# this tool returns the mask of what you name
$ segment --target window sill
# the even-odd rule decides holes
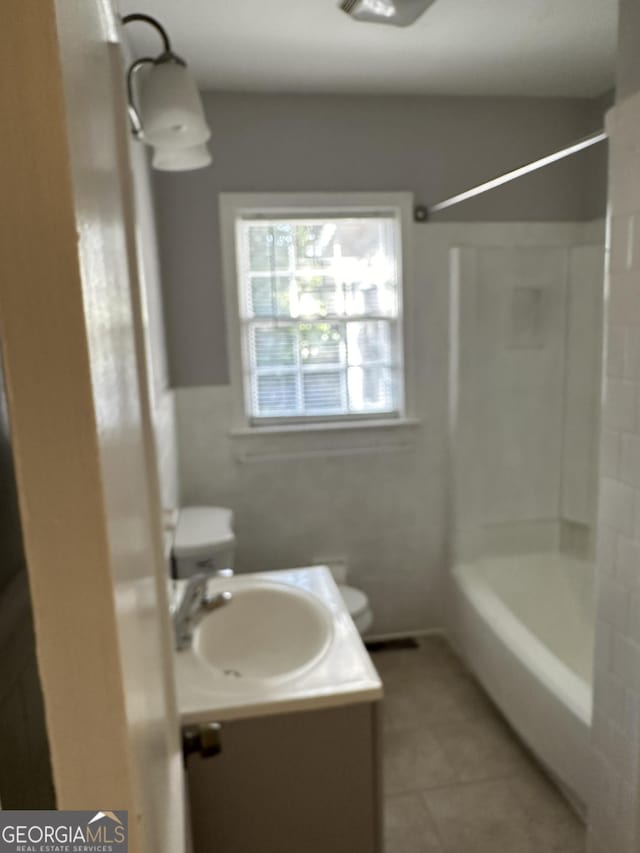
[[[331,457],[354,457],[368,454],[393,453],[412,451],[416,448],[415,434],[422,425],[419,420],[411,418],[399,418],[362,421],[285,425],[233,429],[230,434],[234,447],[234,455],[237,461],[243,464],[252,462],[277,463],[286,460],[300,460],[323,459]]]
[[[231,430],[229,434],[235,438],[257,438],[271,436],[298,434],[314,434],[331,432],[375,430],[406,428],[416,428],[421,426],[422,422],[416,418],[406,418],[359,420],[289,424],[284,424],[269,426],[238,427]]]

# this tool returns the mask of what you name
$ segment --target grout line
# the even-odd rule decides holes
[[[437,820],[425,798],[423,796],[421,799],[423,806],[428,814],[432,824],[436,838],[441,849],[442,853],[446,853],[447,847],[445,839]]]
[[[447,789],[471,787],[471,786],[510,780],[518,777],[518,774],[509,774],[484,777],[480,779],[455,781],[448,783],[404,789],[399,791],[389,791],[384,793],[384,799],[397,797],[409,794],[426,793]]]

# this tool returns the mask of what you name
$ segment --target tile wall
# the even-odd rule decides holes
[[[567,523],[587,532],[595,526],[602,339],[603,228],[599,245],[583,244],[584,234],[568,247],[550,245],[465,248],[456,250],[454,279],[456,326],[452,342],[453,359],[452,392],[455,396],[455,411],[452,417],[454,441],[456,556],[468,560],[480,554],[494,555],[556,550],[564,544],[578,545],[575,535],[567,543]]]
[[[640,413],[640,93],[620,102],[609,114],[610,150],[609,272],[606,299],[606,354],[603,427],[601,445],[600,510],[598,528],[597,580],[598,596],[596,638],[594,714],[592,735],[596,761],[590,820],[590,853],[635,853],[640,847]]]

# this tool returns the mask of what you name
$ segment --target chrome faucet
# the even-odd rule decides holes
[[[173,618],[176,649],[183,650],[191,646],[194,628],[205,613],[210,612],[224,606],[230,602],[233,596],[230,591],[222,591],[211,596],[207,595],[207,583],[213,577],[233,577],[233,569],[225,569],[218,572],[207,574],[203,573],[195,574],[188,579],[183,594],[177,607]]]

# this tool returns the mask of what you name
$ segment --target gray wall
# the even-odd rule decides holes
[[[640,41],[640,0],[620,0],[616,88],[617,100],[622,100],[640,90],[640,63],[638,56]]]
[[[171,383],[173,387],[226,384],[228,377],[217,207],[219,191],[338,191],[413,190],[417,202],[431,203],[550,152],[602,126],[603,101],[580,99],[265,95],[207,93],[205,102],[212,133],[213,167],[188,174],[154,173]],[[606,194],[605,147],[585,153],[441,214],[438,221],[569,221],[593,219],[604,214]]]

